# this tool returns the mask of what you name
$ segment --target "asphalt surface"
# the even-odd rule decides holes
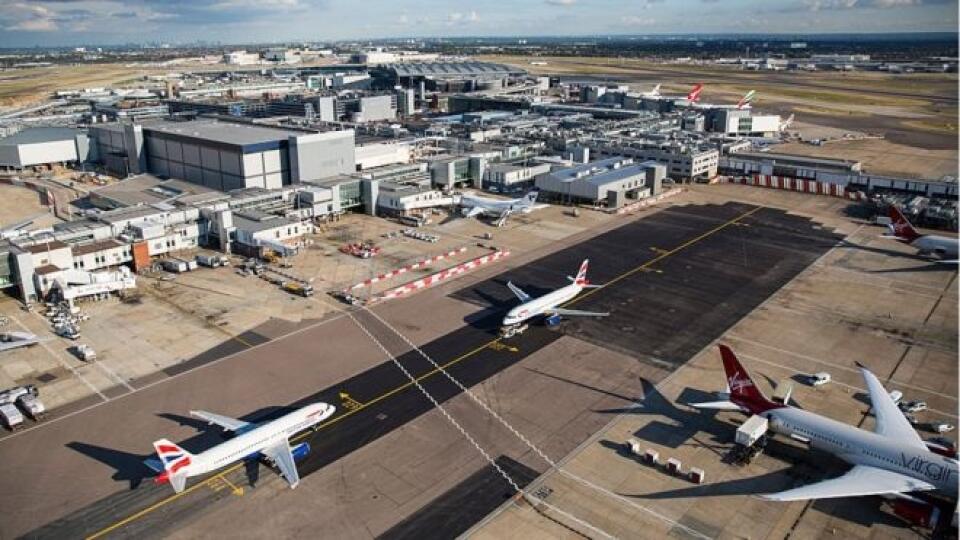
[[[772,209],[733,204],[672,207],[455,293],[455,297],[477,303],[482,309],[463,327],[420,347],[467,388],[485,381],[566,333],[658,365],[680,365],[774,292],[833,245],[840,237],[803,218]],[[313,451],[298,465],[303,478],[430,411],[434,407],[390,360],[289,405],[295,407],[320,400],[341,405],[336,415],[318,430],[297,439],[309,442]],[[160,537],[181,523],[199,519],[209,504],[243,504],[226,489],[191,489],[173,500],[169,486],[154,486],[146,469],[138,464],[141,456],[126,456],[121,471],[134,489],[123,490],[28,533],[28,538],[79,537],[98,533],[127,537]],[[516,303],[503,285],[508,278],[535,295],[562,285],[584,257],[591,258],[590,281],[610,285],[581,295],[571,308],[611,311],[609,318],[568,320],[556,330],[536,326],[505,342],[496,341],[496,332],[505,307]],[[397,358],[441,404],[462,392],[415,350]],[[421,531],[446,525],[449,513],[426,506],[408,526]],[[390,330],[369,314],[357,312],[358,321],[382,341],[397,340]],[[219,434],[207,431],[181,444],[196,452],[217,442]],[[253,412],[246,420],[268,420],[284,413],[287,407]],[[488,502],[462,518],[467,527],[483,516]],[[73,448],[96,459],[111,459],[95,455],[110,450]],[[263,467],[253,467],[254,479],[274,474]],[[474,497],[490,490],[488,482],[478,482]],[[458,497],[469,491],[469,483],[458,487]],[[202,480],[192,479],[189,486],[199,486]]]

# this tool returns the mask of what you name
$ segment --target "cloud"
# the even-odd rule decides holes
[[[657,23],[656,19],[648,17],[644,17],[635,15],[628,15],[621,17],[621,23],[626,26],[636,27],[640,27],[651,26]]]
[[[480,19],[476,11],[464,12],[454,12],[449,14],[447,18],[447,24],[452,25],[465,24],[478,22]]]
[[[577,0],[544,0],[547,4],[555,6],[567,7],[572,6],[576,3]]]

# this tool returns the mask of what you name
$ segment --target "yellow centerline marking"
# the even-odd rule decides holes
[[[218,478],[227,484],[232,490],[234,494],[239,496],[243,494],[243,489],[237,486],[231,482],[226,478],[226,471],[223,471],[214,478]]]
[[[589,290],[564,305],[570,305],[595,293],[638,272],[646,270],[652,265],[732,225],[762,209],[764,207],[757,207],[689,240],[670,250],[666,250],[653,259],[612,279],[600,287]],[[147,514],[194,491],[202,486],[208,485],[218,478],[225,480],[225,475],[239,469],[245,464],[241,461],[179,493],[174,494],[135,513],[87,537],[87,540],[95,540],[142,517]],[[347,410],[342,414],[317,425],[314,429],[291,438],[291,443],[297,443],[312,433],[329,427],[344,419],[349,417],[366,408],[392,396],[414,385],[414,381],[408,381],[364,403],[360,403],[359,407]],[[418,383],[488,348],[495,347],[502,342],[502,338],[498,337],[431,370],[415,379]]]

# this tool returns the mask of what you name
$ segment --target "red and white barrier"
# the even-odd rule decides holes
[[[380,295],[369,299],[370,303],[396,298],[431,286],[459,275],[486,264],[491,263],[509,256],[510,251],[496,251],[489,254],[482,256],[403,285],[387,291]]]
[[[348,287],[343,290],[344,293],[361,288],[370,286],[378,282],[395,277],[410,271],[418,269],[426,265],[446,258],[455,256],[464,253],[467,249],[466,245],[454,250],[418,261],[405,267],[395,269],[391,271],[366,280]]]
[[[658,195],[645,198],[641,200],[622,207],[616,210],[616,214],[620,215],[653,205],[668,197],[676,195],[682,192],[682,188],[673,188]]]
[[[844,185],[822,182],[814,180],[767,175],[755,175],[751,177],[728,177],[727,181],[731,183],[787,190],[821,195],[825,195],[859,201],[868,199],[866,194],[861,191],[848,191]]]

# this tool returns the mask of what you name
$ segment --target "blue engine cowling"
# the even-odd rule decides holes
[[[309,453],[311,449],[310,444],[305,442],[292,447],[292,455],[294,460],[298,461],[306,457]]]
[[[558,326],[561,321],[561,316],[557,314],[549,316],[545,319],[545,324],[548,326]]]

